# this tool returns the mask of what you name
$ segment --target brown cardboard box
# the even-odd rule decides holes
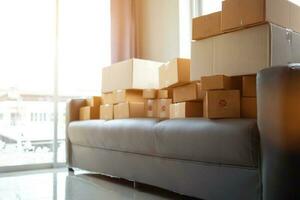
[[[127,102],[144,102],[143,95],[143,91],[141,90],[116,90],[114,91],[113,92],[113,103],[115,104]]]
[[[149,99],[145,101],[145,112],[147,117],[151,117],[151,118],[155,117],[156,118],[160,118],[164,119],[165,118],[169,118],[169,108],[171,103],[172,105],[172,99],[160,99],[152,100]]]
[[[196,101],[203,100],[205,96],[205,92],[202,90],[201,83],[199,82],[194,82],[186,85],[175,87],[173,90],[173,102],[175,103],[189,101]]]
[[[104,105],[107,104],[108,104],[112,105],[113,103],[113,93],[111,92],[109,93],[103,93],[102,96],[102,100]]]
[[[270,22],[278,25],[282,27],[288,28],[299,32],[299,23],[293,23],[295,22],[299,22],[300,18],[299,11],[300,13],[300,7],[291,2],[287,0],[227,0],[222,2],[222,31],[228,31],[267,22]]]
[[[121,103],[114,105],[114,119],[119,119],[136,118],[141,118],[145,117],[144,110],[144,103],[142,102],[127,102],[125,103]]]
[[[204,117],[212,119],[217,118],[239,118],[240,116],[240,91],[238,90],[212,90],[206,92],[206,96],[204,102]]]
[[[242,88],[242,76],[234,76],[230,77],[231,81],[231,84],[230,89],[235,90],[240,90],[241,92]]]
[[[230,77],[229,77],[222,75],[217,75],[213,76],[205,76],[201,77],[201,80],[202,90],[221,90],[230,89],[231,85],[231,81]]]
[[[146,60],[138,59],[132,59],[113,64],[109,67],[103,68],[102,73],[102,92],[105,93],[112,92],[119,89],[158,89],[159,85],[159,80],[158,73],[159,67],[163,65],[163,63]]]
[[[87,99],[87,106],[95,107],[99,107],[102,103],[102,98],[99,96],[94,96]]]
[[[212,37],[202,40],[192,42],[191,61],[191,80],[194,81],[199,80],[200,77],[205,76],[217,75],[236,76],[255,74],[265,68],[272,66],[282,66],[287,65],[290,63],[296,63],[300,62],[300,45],[298,45],[300,38],[300,34],[291,31],[276,25],[268,23],[261,25]]]
[[[241,102],[241,116],[244,118],[257,118],[257,99],[254,97],[242,97]]]
[[[173,96],[173,92],[172,88],[168,88],[170,89],[166,89],[158,90],[157,97],[159,99],[165,99],[172,98]]]
[[[159,85],[161,89],[180,85],[188,83],[190,80],[190,61],[189,59],[185,59],[177,58],[167,63],[159,68]]]
[[[151,99],[147,99],[146,101],[145,99],[145,116],[151,118],[156,118],[158,115],[158,100]]]
[[[182,103],[171,104],[170,107],[170,117],[171,119],[178,118],[187,118],[198,117],[202,117],[203,115],[203,102],[180,102]]]
[[[155,99],[157,96],[157,90],[155,89],[144,89],[143,92],[143,98],[146,99]]]
[[[192,39],[194,40],[198,40],[203,39],[208,37],[217,35],[222,33],[221,28],[221,12],[216,12],[214,13],[198,17],[193,19],[192,24],[193,22],[192,33]]]
[[[86,107],[81,107],[80,110],[80,120],[86,120],[99,119],[100,108],[99,106],[95,107],[85,106]]]
[[[172,103],[172,99],[161,99],[157,100],[157,107],[158,111],[157,113],[157,117],[160,118],[164,119],[165,118],[169,118],[170,114],[170,106]]]
[[[242,79],[243,83],[242,84],[243,87],[242,92],[242,96],[245,97],[256,97],[256,75],[250,75],[248,76],[243,76]]]
[[[100,108],[100,119],[105,120],[113,120],[113,105],[107,104],[105,105],[101,105]]]

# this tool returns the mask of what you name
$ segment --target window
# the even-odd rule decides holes
[[[300,0],[288,0],[291,2],[299,6],[300,6]]]
[[[222,0],[193,0],[192,7],[193,13],[193,17],[201,16],[202,15],[206,15],[214,12],[221,11],[222,9]]]
[[[65,97],[70,96],[89,96],[101,94],[101,68],[110,65],[111,61],[110,16],[110,0],[61,0],[59,5],[60,9],[59,26],[59,37],[58,72],[58,93],[60,100],[57,105],[58,109],[58,128],[57,132],[58,144],[58,161],[64,161],[65,149],[64,145],[65,133]]]
[[[30,117],[30,121],[33,122],[34,120],[34,113],[31,112]]]
[[[101,68],[110,64],[110,0],[28,0],[11,0],[7,1],[0,1],[0,51],[1,55],[0,64],[1,71],[0,76],[0,121],[0,143],[6,144],[0,150],[0,167],[49,163],[65,162],[65,149],[64,145],[65,135],[65,117],[66,99],[74,97],[99,94],[101,90]]]

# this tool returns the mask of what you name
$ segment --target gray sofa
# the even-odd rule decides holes
[[[260,136],[265,131],[272,135],[270,127],[266,127],[266,123],[279,122],[274,119],[281,116],[280,110],[282,98],[273,99],[273,103],[279,101],[272,109],[279,110],[275,115],[268,115],[262,114],[271,107],[265,100],[266,90],[269,95],[273,92],[270,85],[274,86],[272,78],[276,74],[279,82],[283,81],[287,82],[291,80],[281,78],[296,71],[299,75],[294,77],[300,78],[300,70],[286,67],[279,67],[262,71],[258,76],[258,121],[251,119],[231,119],[223,120],[191,119],[165,120],[161,121],[157,119],[130,119],[106,121],[101,120],[79,121],[79,108],[86,105],[84,100],[71,100],[68,105],[67,112],[67,161],[69,168],[79,168],[115,177],[120,177],[133,181],[152,185],[182,194],[203,199],[212,200],[226,199],[235,200],[282,199],[297,199],[299,186],[295,178],[300,174],[294,170],[290,173],[297,176],[281,177],[282,172],[290,169],[285,167],[300,167],[298,157],[288,161],[284,160],[286,155],[299,155],[297,150],[287,150],[274,145],[269,138]],[[275,190],[276,186],[283,186],[287,189]],[[289,183],[294,183],[293,188],[286,187]],[[286,182],[284,186],[281,182],[281,178]],[[280,129],[275,135],[282,134]],[[287,87],[294,87],[292,84]],[[278,89],[273,88],[277,93]],[[283,162],[275,162],[279,160]]]

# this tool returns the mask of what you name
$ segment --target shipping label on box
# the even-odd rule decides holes
[[[194,40],[198,40],[203,39],[208,37],[217,35],[222,33],[221,28],[221,12],[218,12],[214,13],[198,17],[193,19],[192,24],[192,39]]]
[[[154,118],[158,117],[158,100],[151,99],[147,99],[146,101],[145,99],[145,116],[150,118]]]
[[[253,119],[257,118],[257,99],[254,97],[242,97],[241,102],[241,116],[244,118],[255,118]]]
[[[184,59],[178,58],[171,61],[160,67],[159,72],[159,79],[160,87],[161,89],[171,87],[188,83],[190,80],[190,60],[188,59]]]
[[[157,108],[158,108],[157,117],[160,118],[164,119],[165,118],[169,118],[170,112],[169,108],[172,103],[172,99],[160,99],[158,100],[157,101],[157,105],[158,103]]]
[[[144,89],[143,92],[143,98],[146,99],[155,99],[157,96],[157,90],[155,89]]]
[[[80,120],[86,120],[99,119],[100,109],[100,107],[99,106],[95,107],[86,106],[81,108],[80,109]]]
[[[205,93],[202,89],[201,83],[199,82],[194,82],[186,85],[175,87],[173,90],[173,102],[175,103],[189,101],[196,101],[203,100],[205,95]]]
[[[105,120],[113,120],[113,105],[107,104],[105,105],[101,105],[100,108],[100,119]]]
[[[143,91],[141,90],[117,90],[113,91],[113,100],[114,104],[129,102],[142,102],[144,101],[143,96]]]
[[[247,76],[243,76],[242,79],[242,87],[243,85],[242,92],[242,96],[245,97],[256,97],[256,75],[251,75]]]
[[[142,102],[127,102],[125,103],[121,103],[114,105],[114,118],[117,119],[138,118],[142,118],[145,117],[144,110],[144,103]]]
[[[170,106],[170,117],[171,119],[182,118],[187,118],[202,117],[203,115],[203,102],[180,102],[182,103],[178,103],[172,104]]]
[[[212,119],[231,118],[240,118],[240,91],[238,90],[210,90],[212,91],[207,91],[206,94],[204,102],[204,117]]]

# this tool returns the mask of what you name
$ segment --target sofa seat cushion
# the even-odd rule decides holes
[[[98,120],[71,122],[68,129],[68,136],[72,144],[95,148],[154,156],[167,158],[200,162],[217,165],[230,165],[246,167],[257,167],[258,163],[259,147],[259,139],[256,121],[248,119],[214,120],[208,120],[202,119],[188,119],[168,120],[162,121],[155,119],[129,119],[106,121]]]

